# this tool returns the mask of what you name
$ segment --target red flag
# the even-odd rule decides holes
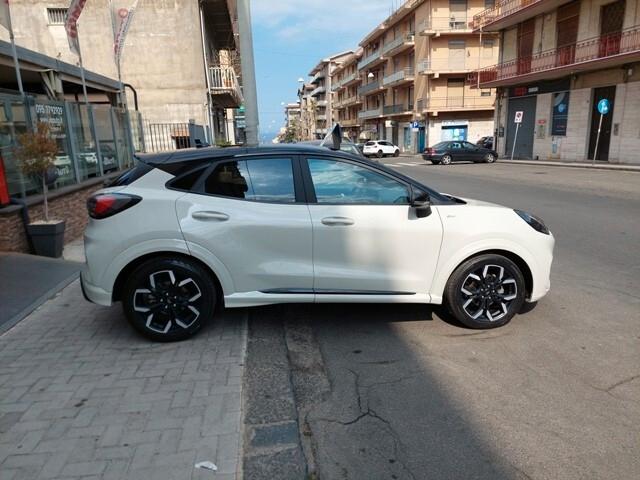
[[[67,35],[70,49],[74,53],[80,56],[80,50],[78,38],[77,22],[82,12],[87,0],[71,0],[71,3],[67,11],[65,22],[65,28]]]

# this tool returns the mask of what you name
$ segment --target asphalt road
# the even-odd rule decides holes
[[[420,161],[403,158],[390,160],[399,170],[447,193],[499,203],[530,211],[544,218],[557,239],[551,291],[533,310],[520,315],[504,328],[483,332],[464,329],[438,310],[423,306],[359,305],[291,306],[287,316],[303,318],[312,326],[321,354],[330,389],[301,411],[301,430],[311,439],[312,467],[321,479],[638,479],[640,466],[640,174],[553,167],[460,164],[451,166],[409,165]],[[260,322],[259,310],[254,313],[254,321]],[[295,321],[287,323],[295,331]]]

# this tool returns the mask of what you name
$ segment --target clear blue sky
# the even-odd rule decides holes
[[[259,104],[261,137],[268,135],[270,140],[284,123],[284,115],[282,103],[295,102],[299,76],[307,79],[307,75],[320,59],[334,53],[357,48],[358,41],[388,16],[392,6],[400,4],[400,0],[251,0],[254,49]]]

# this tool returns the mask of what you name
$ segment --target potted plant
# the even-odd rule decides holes
[[[54,162],[58,149],[57,142],[51,135],[49,126],[45,123],[39,122],[35,130],[17,135],[17,145],[14,152],[18,165],[24,175],[34,179],[42,187],[44,219],[28,223],[27,228],[35,253],[39,255],[57,258],[61,256],[64,243],[65,220],[50,219],[49,215],[48,194],[48,185],[52,184],[57,178],[57,173]]]

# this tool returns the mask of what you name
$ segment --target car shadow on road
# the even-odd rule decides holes
[[[293,386],[302,385],[302,394],[294,387],[296,399],[301,396],[303,405],[298,401],[299,429],[313,447],[305,449],[311,472],[322,478],[411,479],[423,478],[436,479],[514,479],[526,477],[499,452],[492,435],[480,419],[474,418],[467,406],[443,381],[442,369],[447,373],[449,361],[439,353],[426,350],[420,340],[421,336],[455,337],[455,342],[473,342],[471,338],[501,336],[498,332],[465,333],[454,329],[440,321],[441,309],[420,305],[385,305],[325,304],[321,305],[285,305],[250,310],[250,343],[252,332],[263,332],[277,324],[283,329],[285,338],[301,337],[310,329],[321,353],[321,365],[300,359],[301,349],[288,354]],[[330,392],[318,392],[313,402],[309,384],[303,381],[310,365],[322,370],[330,386]],[[248,358],[248,365],[261,363],[259,358]],[[248,398],[249,403],[261,400]]]

